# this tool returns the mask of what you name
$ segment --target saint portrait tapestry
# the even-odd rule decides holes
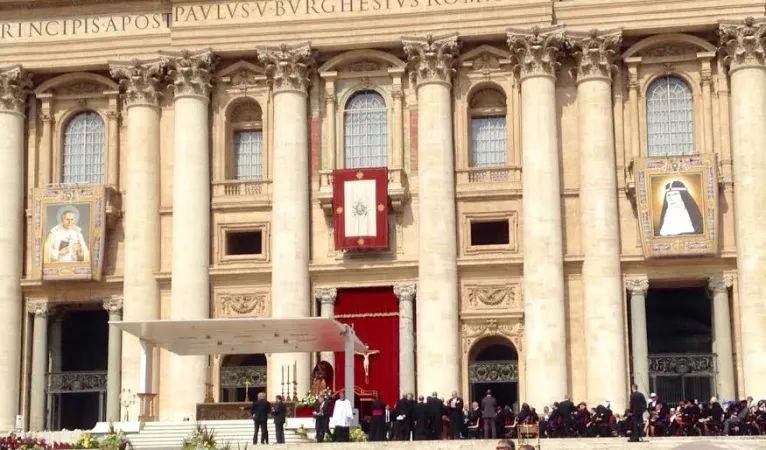
[[[43,280],[99,280],[101,275],[103,258],[105,213],[105,200],[103,186],[90,186],[88,187],[54,187],[35,190],[34,200],[34,268]]]
[[[335,250],[364,249],[388,249],[388,199],[387,195],[388,177],[386,168],[373,168],[371,169],[349,169],[337,170],[333,172],[333,203],[335,235]]]
[[[651,158],[639,160],[636,165],[637,179],[637,203],[644,253],[646,257],[716,254],[718,250],[718,190],[715,154],[694,156],[666,158]]]

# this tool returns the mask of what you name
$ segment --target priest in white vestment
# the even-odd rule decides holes
[[[331,426],[334,426],[334,433],[333,433],[336,442],[349,442],[350,434],[350,429],[353,419],[353,411],[349,400],[345,399],[345,394],[341,393],[339,399],[335,402],[331,420]]]
[[[59,223],[51,229],[47,237],[44,248],[44,261],[47,263],[63,263],[86,262],[90,262],[90,255],[88,247],[80,228],[77,224],[79,217],[79,213],[76,208],[69,206],[60,209],[57,215]]]

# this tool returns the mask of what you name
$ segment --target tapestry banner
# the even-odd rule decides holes
[[[364,249],[383,249],[388,248],[388,210],[387,187],[388,177],[387,168],[372,168],[370,169],[349,169],[337,170],[333,172],[333,202],[335,237],[335,250]]]

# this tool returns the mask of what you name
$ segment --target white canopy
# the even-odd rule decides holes
[[[135,336],[141,340],[179,355],[208,355],[264,353],[294,353],[327,351],[340,352],[345,350],[346,326],[330,318],[312,317],[310,318],[253,318],[186,320],[155,320],[131,322],[115,321],[108,322],[121,330]],[[353,352],[365,352],[367,348],[352,331]]]

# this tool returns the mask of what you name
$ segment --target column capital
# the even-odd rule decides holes
[[[103,307],[107,312],[112,313],[117,313],[122,311],[123,307],[123,295],[115,295],[108,298],[103,301]]]
[[[162,96],[160,84],[164,68],[164,63],[160,60],[148,61],[141,61],[136,59],[126,62],[114,62],[110,63],[110,73],[113,78],[118,79],[121,87],[124,90],[127,107],[138,105],[158,106],[160,97]]]
[[[601,79],[611,83],[612,74],[615,68],[615,58],[619,51],[622,43],[622,29],[605,31],[594,29],[589,32],[570,33],[566,37],[567,45],[573,52],[576,62],[575,68],[577,83],[593,79]]]
[[[521,80],[537,76],[556,77],[556,71],[560,65],[558,60],[565,41],[565,33],[563,25],[545,28],[535,27],[531,29],[507,29],[507,41],[515,63],[515,69],[519,71]]]
[[[752,17],[748,17],[743,21],[721,22],[718,29],[719,41],[719,46],[725,54],[724,63],[730,66],[730,73],[743,68],[754,67],[765,67],[765,60],[766,20],[762,19],[757,20]]]
[[[206,49],[197,52],[183,51],[177,54],[172,54],[164,55],[162,62],[168,68],[167,77],[174,92],[174,98],[189,96],[200,97],[209,99],[212,87],[211,80],[211,75],[214,69],[215,63],[215,59],[214,55],[210,49]]]
[[[402,42],[404,51],[408,59],[408,67],[410,80],[415,86],[429,83],[441,83],[450,85],[452,75],[455,71],[453,66],[455,58],[461,46],[456,32],[452,34],[435,37],[429,34],[424,37],[403,37]]]
[[[733,282],[733,277],[727,274],[726,275],[711,277],[709,277],[708,288],[713,294],[724,293],[728,294],[728,289],[732,286]]]
[[[54,312],[54,305],[47,300],[43,299],[28,299],[27,302],[27,309],[28,313],[35,315],[37,317],[46,317]]]
[[[274,93],[289,92],[295,92],[307,95],[310,84],[310,76],[314,68],[315,56],[310,44],[306,42],[295,45],[283,44],[277,47],[262,46],[256,47],[258,61],[265,65],[266,73]]]
[[[394,286],[393,290],[400,302],[405,301],[413,301],[416,294],[416,284],[399,284]]]
[[[625,282],[626,289],[633,295],[646,295],[649,287],[649,283],[647,278],[635,278],[633,279],[627,279]]]
[[[314,292],[315,298],[320,300],[321,304],[335,304],[337,296],[337,288],[315,288]]]
[[[0,69],[0,112],[8,112],[24,114],[27,96],[30,92],[32,85],[31,76],[20,64],[9,68]]]

